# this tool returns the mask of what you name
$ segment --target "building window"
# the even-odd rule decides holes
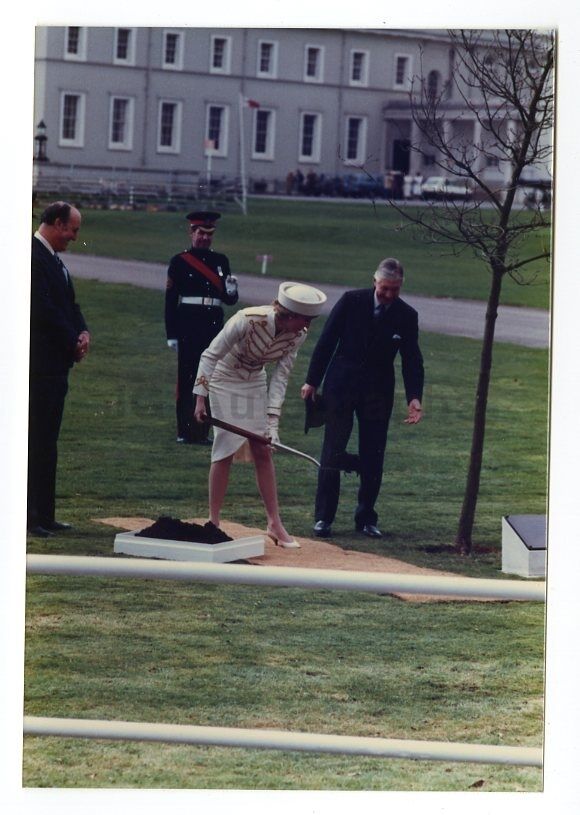
[[[274,133],[275,111],[260,108],[254,111],[253,129],[252,158],[270,160],[274,158]]]
[[[301,114],[300,127],[300,146],[299,161],[304,162],[318,162],[320,158],[321,132],[321,115],[317,113],[310,113],[306,112]]]
[[[231,43],[231,38],[213,35],[212,34],[211,43],[210,73],[215,73],[230,74]]]
[[[366,86],[368,83],[368,73],[369,55],[367,51],[356,50],[351,52],[350,79],[350,85]]]
[[[124,64],[133,65],[135,62],[135,33],[134,29],[128,28],[117,28],[116,32],[114,64]]]
[[[258,45],[258,53],[257,76],[264,78],[276,78],[277,74],[277,42],[260,41]]]
[[[74,26],[65,27],[65,39],[64,58],[68,60],[75,60],[82,61],[86,60],[86,29],[82,27]]]
[[[320,46],[306,45],[305,50],[304,80],[310,82],[323,82],[323,50]]]
[[[84,94],[63,92],[61,96],[59,137],[59,145],[66,147],[84,147],[84,128],[85,98]]]
[[[173,31],[165,31],[163,42],[163,57],[162,68],[172,70],[182,70],[183,64],[183,37],[181,32]]]
[[[348,116],[346,122],[346,135],[345,139],[346,145],[345,158],[345,162],[362,165],[365,159],[366,139],[366,119],[362,117]]]
[[[110,114],[109,149],[120,150],[131,150],[133,145],[133,99],[126,97],[111,97]]]
[[[409,89],[411,85],[411,80],[412,60],[410,56],[397,54],[395,57],[395,65],[394,88],[399,89]]]
[[[441,89],[441,74],[437,71],[430,71],[427,78],[427,97],[429,101],[435,101],[438,97],[440,93]]]
[[[206,143],[213,143],[213,155],[223,157],[227,157],[228,141],[229,110],[226,106],[211,104],[207,106],[206,123]]]
[[[453,97],[453,88],[454,82],[452,81],[456,71],[456,56],[455,51],[452,47],[448,53],[448,77],[446,81],[446,95],[449,100]]]
[[[161,153],[171,153],[176,154],[180,152],[180,138],[182,106],[181,102],[170,101],[162,100],[159,105],[157,151]]]

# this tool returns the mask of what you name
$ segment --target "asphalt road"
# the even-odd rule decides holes
[[[422,331],[479,339],[483,336],[486,305],[480,301],[459,300],[448,298],[433,298],[403,293],[403,299],[419,311],[420,327]],[[104,282],[129,284],[159,290],[165,290],[167,265],[114,259],[76,254],[66,254],[66,264],[73,277],[98,280]],[[495,338],[499,342],[538,348],[547,348],[549,341],[549,313],[540,309],[501,306],[498,313]],[[269,276],[252,276],[238,274],[241,301],[249,305],[265,304],[272,301],[277,293],[280,280]],[[344,291],[344,287],[314,283],[328,295],[325,312],[329,311]]]

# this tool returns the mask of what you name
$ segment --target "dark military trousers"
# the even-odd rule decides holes
[[[178,363],[176,397],[177,435],[194,444],[208,439],[210,425],[197,423],[194,417],[195,398],[192,392],[194,386],[200,359],[202,354],[221,330],[223,326],[223,310],[219,307],[204,307],[193,305],[180,305],[178,312]]]
[[[189,442],[194,443],[207,440],[209,432],[210,424],[200,424],[194,418],[195,398],[192,392],[201,355],[205,349],[206,345],[201,346],[197,338],[180,338],[178,342],[178,364],[176,394],[177,435]]]

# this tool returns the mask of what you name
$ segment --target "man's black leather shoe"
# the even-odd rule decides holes
[[[55,520],[49,523],[44,523],[40,526],[46,530],[50,532],[55,532],[64,531],[72,529],[72,525],[64,522],[59,522]]]
[[[357,527],[357,531],[359,531],[363,534],[371,538],[382,538],[383,536],[381,532],[376,525],[370,524],[366,524],[361,527]]]
[[[27,528],[27,533],[35,537],[47,538],[53,536],[53,533],[45,528],[39,525]]]
[[[313,528],[314,534],[318,537],[329,537],[331,534],[331,525],[324,521],[320,520],[315,523]]]

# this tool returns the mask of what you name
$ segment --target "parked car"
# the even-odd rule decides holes
[[[383,176],[374,176],[363,173],[350,174],[343,177],[344,195],[351,197],[360,198],[364,197],[373,198],[382,198],[386,196],[386,191]]]
[[[472,196],[473,192],[472,188],[468,179],[452,179],[442,176],[430,176],[422,183],[421,190],[422,197],[425,199],[437,200],[468,199]]]

